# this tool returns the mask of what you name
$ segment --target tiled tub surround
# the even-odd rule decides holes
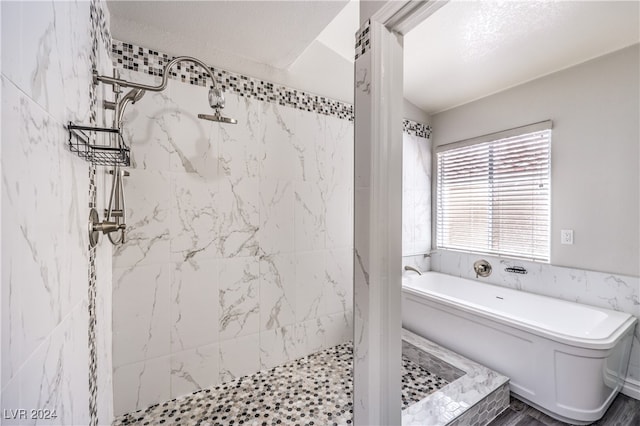
[[[436,425],[481,426],[487,424],[509,406],[509,393],[508,378],[442,347],[407,330],[402,329],[403,353],[407,357],[450,383],[402,411],[402,425]]]
[[[421,136],[426,132],[404,132],[403,137],[403,180],[402,185],[403,191],[402,204],[402,253],[403,257],[430,253],[431,247],[431,140]]]
[[[280,366],[237,379],[215,387],[207,388],[179,398],[116,418],[114,426],[159,424],[184,425],[280,424],[291,425],[344,425],[352,423],[352,344],[345,343]],[[412,414],[403,417],[403,425],[419,424],[424,425],[484,425],[506,408],[509,402],[507,379],[450,352],[409,332],[404,332],[402,377],[403,375],[402,409]]]
[[[488,283],[560,299],[628,313],[640,319],[640,278],[607,273],[575,269],[519,260],[507,259],[483,255],[442,250],[438,250],[431,255],[431,270],[470,279],[476,279],[473,269],[473,262],[481,258],[489,261],[493,267],[492,275],[478,280]],[[622,392],[636,399],[640,399],[640,327],[636,325],[626,380]],[[506,272],[505,267],[521,266],[527,269],[527,275]]]
[[[352,339],[353,122],[330,115],[289,107],[227,92],[224,115],[238,119],[237,125],[223,125],[197,119],[197,113],[210,113],[205,87],[170,80],[166,91],[147,94],[126,112],[124,130],[132,151],[131,175],[124,180],[127,203],[128,242],[114,250],[114,392],[117,415],[278,365]],[[124,79],[153,83],[155,77],[128,70],[121,70]]]
[[[111,246],[102,244],[96,248],[94,275],[96,289],[94,310],[90,313],[88,242],[86,228],[90,196],[89,164],[68,151],[66,124],[70,121],[89,124],[93,112],[99,125],[104,123],[101,107],[94,108],[90,94],[92,59],[90,54],[93,44],[96,64],[102,73],[111,74],[112,65],[107,46],[108,11],[102,1],[82,2],[1,2],[2,77],[2,147],[2,212],[2,337],[1,408],[3,425],[35,423],[35,419],[13,419],[10,410],[25,409],[28,418],[32,409],[55,411],[56,418],[38,420],[38,424],[63,425],[89,425],[97,419],[101,424],[109,424],[113,417],[111,377]],[[95,177],[98,208],[104,208],[104,170],[99,170]],[[89,324],[92,317],[96,319],[94,341],[89,342]],[[90,367],[90,343],[95,345],[94,369]],[[94,393],[90,395],[90,377],[95,384]],[[90,406],[90,397],[96,398],[96,405]],[[104,95],[98,90],[97,99]]]

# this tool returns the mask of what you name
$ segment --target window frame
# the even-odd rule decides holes
[[[468,253],[510,259],[517,259],[549,264],[551,260],[552,219],[551,215],[552,207],[552,142],[553,138],[552,133],[549,137],[549,152],[548,175],[549,188],[548,203],[548,225],[547,258],[543,259],[538,257],[524,256],[519,256],[508,253],[478,251],[471,249],[467,250],[456,248],[451,248],[441,247],[438,245],[439,235],[439,220],[438,207],[440,194],[438,190],[440,182],[439,164],[439,153],[451,150],[489,142],[496,142],[499,140],[546,130],[552,131],[553,127],[553,122],[549,119],[544,121],[517,127],[476,137],[445,144],[434,146],[432,169],[432,216],[433,220],[432,233],[432,247],[436,250],[441,250]]]

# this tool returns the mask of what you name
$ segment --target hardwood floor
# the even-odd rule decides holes
[[[523,402],[515,399],[512,395],[509,408],[499,415],[489,426],[564,426],[568,424],[554,419],[539,411]],[[640,426],[640,401],[626,396],[627,395],[619,394],[605,414],[603,418],[592,425],[597,426]]]

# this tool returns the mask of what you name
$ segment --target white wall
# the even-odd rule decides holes
[[[102,28],[108,28],[108,14],[102,14],[102,19],[90,20],[91,6],[104,7],[98,2],[1,2],[2,75],[2,155],[2,349],[1,392],[2,424],[16,424],[18,420],[5,417],[7,410],[38,409],[55,411],[56,417],[45,423],[54,425],[89,424],[96,420],[101,424],[110,424],[112,420],[110,287],[111,283],[111,247],[103,242],[97,249],[95,267],[97,293],[95,303],[97,364],[95,374],[90,369],[89,339],[90,305],[93,299],[89,295],[89,261],[87,225],[89,199],[89,164],[67,150],[68,135],[64,126],[70,121],[89,125],[92,107],[90,97],[92,28],[97,38],[96,64],[103,73],[109,74],[112,67],[108,53],[108,34],[103,38]],[[99,210],[104,208],[104,170],[96,174]],[[96,385],[96,412],[91,414],[89,382],[91,374]],[[27,420],[19,424],[36,424],[27,410]]]
[[[389,0],[360,0],[360,25],[363,25],[366,21],[383,7]]]
[[[403,101],[403,118],[427,125],[431,124],[431,119],[429,115],[425,112],[410,102],[406,98]]]
[[[639,62],[639,45],[630,47],[468,104],[432,116],[433,138],[435,146],[549,119],[553,120],[552,159],[551,264],[589,270],[636,276],[640,275],[640,152],[638,118],[640,114],[639,89],[640,85]],[[574,245],[560,245],[560,229],[574,229]]]
[[[239,120],[237,125],[223,125],[197,119],[197,113],[210,113],[205,88],[170,80],[167,91],[148,94],[126,112],[126,138],[131,142],[134,165],[125,183],[129,229],[127,243],[114,252],[114,379],[116,413],[121,414],[289,361],[350,339],[352,327],[353,121],[265,102],[227,92],[224,114]],[[144,82],[142,74],[123,70],[122,77]]]

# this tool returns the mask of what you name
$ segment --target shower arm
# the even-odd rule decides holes
[[[208,74],[212,81],[213,88],[210,92],[209,101],[210,105],[215,111],[215,119],[220,120],[224,118],[220,116],[220,109],[224,108],[225,101],[221,91],[218,89],[215,77],[210,68],[202,61],[196,58],[188,56],[179,56],[167,63],[163,70],[162,82],[156,86],[133,82],[123,79],[98,74],[97,70],[93,69],[93,83],[96,84],[100,83],[109,84],[113,87],[114,91],[119,92],[119,87],[133,88],[121,100],[114,102],[105,102],[105,107],[115,110],[115,115],[114,120],[116,128],[120,129],[126,107],[129,102],[133,104],[142,98],[146,91],[160,92],[166,89],[168,82],[170,69],[179,62],[191,62],[196,64],[203,68]]]
[[[212,81],[214,89],[217,89],[217,85],[214,74],[208,66],[199,59],[187,56],[179,56],[170,61],[164,68],[163,71],[162,81],[160,85],[154,86],[138,83],[128,81],[123,79],[101,75],[98,74],[97,70],[93,69],[93,80],[94,84],[100,82],[114,86],[118,85],[122,87],[128,87],[136,89],[141,89],[145,91],[153,91],[158,92],[162,91],[167,87],[169,76],[169,70],[176,64],[180,62],[192,62],[205,69]]]

